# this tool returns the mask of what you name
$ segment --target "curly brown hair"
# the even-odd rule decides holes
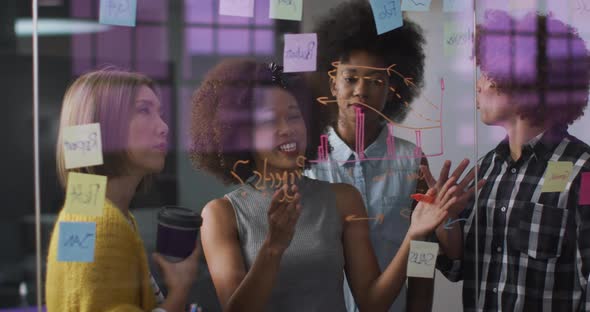
[[[530,120],[533,125],[569,125],[582,116],[588,103],[588,89],[590,81],[590,60],[585,43],[574,28],[552,17],[532,12],[518,19],[503,11],[487,10],[483,21],[477,27],[476,50],[477,62],[482,72],[494,82],[499,92],[506,94],[517,107],[518,114],[521,118]]]
[[[254,124],[255,94],[258,87],[281,87],[294,96],[297,101],[308,129],[312,126],[310,122],[311,106],[311,98],[304,80],[297,74],[284,74],[271,65],[247,59],[227,59],[218,64],[206,74],[204,81],[192,96],[191,128],[190,133],[191,140],[190,157],[193,166],[198,169],[203,169],[217,177],[225,184],[235,184],[240,182],[232,172],[233,170],[242,181],[247,180],[256,169],[253,154],[253,138],[252,129]],[[306,148],[306,160],[317,158],[317,152],[315,148]],[[308,146],[319,146],[319,138],[312,138],[308,130]],[[242,165],[234,167],[239,161]],[[306,168],[310,164],[306,161]]]

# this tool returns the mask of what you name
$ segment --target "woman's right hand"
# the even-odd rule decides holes
[[[285,195],[289,189],[289,185],[284,185],[274,193],[270,205],[267,215],[269,227],[265,243],[266,247],[272,251],[282,255],[282,254],[289,246],[293,237],[298,219],[301,213],[301,205],[299,204],[301,195],[298,192],[297,186],[293,185],[291,187],[291,193],[294,194],[293,199],[290,201],[285,200],[286,196]]]
[[[423,239],[438,227],[447,216],[449,208],[456,202],[457,197],[453,196],[457,187],[454,185],[455,177],[450,177],[438,192],[438,194],[435,189],[429,189],[426,195],[434,198],[434,202],[430,203],[425,201],[420,201],[413,211],[409,228],[408,233],[412,239]]]

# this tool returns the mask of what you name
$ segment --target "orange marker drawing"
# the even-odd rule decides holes
[[[401,210],[400,213],[401,216],[406,219],[410,219],[411,218],[412,210],[409,208],[405,208]]]
[[[433,203],[435,199],[431,196],[429,196],[425,194],[415,193],[417,194],[412,194],[410,197],[415,200],[419,202]]]
[[[366,218],[357,218],[356,215],[350,215],[345,218],[346,221],[348,222],[364,220],[376,220],[376,223],[381,224],[382,224],[384,219],[384,215],[382,214],[378,214],[376,217],[372,218],[364,217]]]
[[[426,157],[439,156],[444,154],[442,111],[445,86],[443,77],[440,81],[440,103],[438,106],[428,99],[424,97],[424,101],[437,111],[437,118],[433,115],[421,113],[414,107],[398,92],[396,87],[389,84],[387,79],[378,79],[371,76],[366,76],[354,75],[350,77],[358,81],[365,81],[368,83],[381,86],[402,102],[403,102],[408,113],[415,115],[419,119],[428,122],[423,125],[415,125],[401,124],[394,121],[385,114],[371,106],[355,99],[346,104],[352,104],[357,106],[355,110],[356,123],[355,130],[357,138],[355,142],[355,150],[358,155],[357,159],[341,161],[347,163],[351,163],[359,161],[387,160],[396,159],[412,159]],[[396,155],[393,142],[395,138],[393,131],[394,127],[410,130],[414,130],[416,134],[417,148],[421,148],[420,141],[422,132],[429,130],[437,131],[440,135],[440,152],[433,151],[430,153],[424,153],[420,152],[412,155]],[[378,115],[386,122],[389,129],[387,156],[379,157],[367,157],[364,153],[365,146],[364,137],[364,130],[365,114],[370,111]],[[387,67],[378,67],[344,64],[339,61],[331,63],[332,69],[328,71],[328,76],[331,82],[335,82],[338,78],[338,71],[344,69],[351,69],[356,70],[360,68],[369,70],[373,72],[381,72],[387,75],[388,78],[395,77],[403,79],[404,85],[397,88],[403,87],[414,89],[419,87],[413,81],[413,77],[408,77],[397,70],[395,63]],[[328,154],[329,149],[326,135],[321,135],[320,140],[321,144],[317,147],[318,155],[317,159],[308,161],[312,163],[319,163],[329,161]],[[315,97],[317,102],[322,105],[327,106],[338,104],[339,100],[330,96]]]
[[[386,180],[386,178],[385,174],[381,175],[380,175],[373,177],[373,181],[376,182],[382,181]]]

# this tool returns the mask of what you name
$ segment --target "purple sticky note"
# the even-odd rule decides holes
[[[284,72],[303,72],[314,71],[316,70],[317,56],[317,35],[314,33],[306,33],[302,34],[285,34],[285,44],[283,57],[284,68]]]
[[[580,190],[579,191],[579,204],[582,205],[590,205],[590,172],[586,172],[582,173]]]

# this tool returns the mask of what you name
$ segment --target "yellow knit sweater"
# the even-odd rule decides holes
[[[121,211],[106,199],[102,216],[96,217],[71,214],[61,211],[52,234],[47,261],[46,298],[47,307],[49,312],[82,312],[107,311],[111,312],[120,311],[150,311],[156,307],[156,300],[151,285],[148,265],[142,241],[137,233],[131,226]],[[71,222],[96,222],[96,231],[94,261],[90,263],[76,262],[63,262],[57,261],[59,236],[59,228],[58,223],[62,221]],[[136,226],[135,220],[131,216],[134,226]]]

